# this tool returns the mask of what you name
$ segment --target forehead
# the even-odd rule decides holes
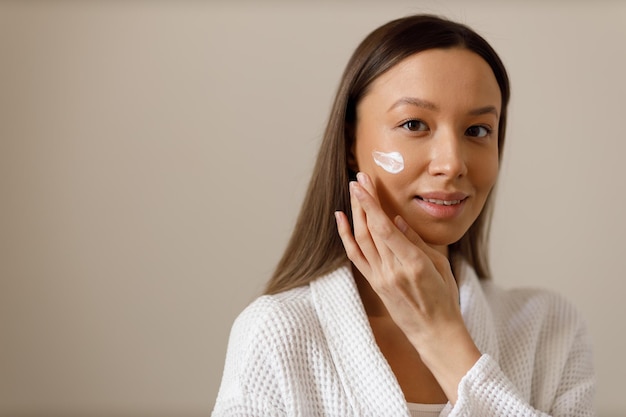
[[[386,101],[394,101],[401,97],[411,96],[441,104],[453,102],[460,105],[495,105],[499,110],[501,103],[501,93],[494,74],[488,63],[476,53],[464,48],[451,48],[449,49],[432,49],[416,53],[404,59],[392,67],[373,81],[363,101],[370,101],[375,100],[384,105]]]

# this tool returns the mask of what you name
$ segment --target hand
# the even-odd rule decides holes
[[[358,181],[350,184],[351,202],[354,230],[353,236],[345,213],[337,213],[338,230],[348,257],[367,280],[384,304],[393,320],[414,346],[451,401],[456,399],[458,382],[481,356],[465,326],[460,312],[458,288],[446,256],[427,245],[414,230],[398,215],[392,222],[382,209],[373,184],[366,174],[360,172],[357,176]]]

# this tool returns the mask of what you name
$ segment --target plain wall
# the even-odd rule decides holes
[[[375,27],[393,18],[416,12],[438,13],[469,24],[490,41],[508,66],[513,88],[508,134],[492,233],[492,263],[496,281],[505,286],[541,286],[562,292],[586,315],[594,341],[599,384],[598,411],[605,417],[626,415],[623,387],[626,377],[625,274],[622,260],[626,230],[624,98],[626,94],[626,2],[591,2],[401,1],[256,2],[144,1],[116,2],[0,2],[0,416],[209,416],[220,382],[229,329],[235,317],[260,291],[283,250],[297,214],[340,74],[357,43]]]

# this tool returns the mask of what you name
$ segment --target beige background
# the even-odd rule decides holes
[[[372,29],[390,19],[414,12],[435,12],[468,23],[490,40],[508,66],[513,86],[510,127],[492,237],[493,269],[501,285],[537,285],[561,291],[585,313],[594,339],[599,382],[598,409],[604,417],[625,415],[626,285],[623,263],[626,230],[624,181],[626,69],[626,6],[624,2],[376,1],[372,2],[147,2],[0,2],[0,416],[207,416],[217,395],[230,325],[238,312],[258,294],[284,247],[299,206],[339,76],[353,48]]]

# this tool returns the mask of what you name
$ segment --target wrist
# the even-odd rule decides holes
[[[439,333],[426,343],[422,342],[419,347],[414,345],[418,351],[422,360],[432,373],[443,390],[451,403],[455,405],[458,395],[458,387],[461,380],[477,362],[482,355],[464,325],[454,329],[449,329],[445,334]]]

